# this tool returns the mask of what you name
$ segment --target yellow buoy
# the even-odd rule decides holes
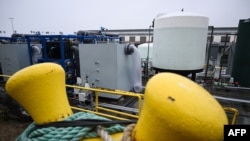
[[[133,140],[138,141],[209,141],[223,141],[223,129],[225,124],[228,124],[228,120],[225,112],[221,106],[214,97],[203,88],[194,82],[185,77],[176,74],[170,73],[160,73],[150,79],[146,86],[144,106],[142,110],[135,128],[133,131],[132,136]]]
[[[6,90],[9,95],[24,107],[32,117],[36,124],[43,124],[56,121],[60,121],[73,114],[67,98],[66,92],[65,81],[65,74],[64,70],[60,65],[53,63],[42,63],[40,64],[36,64],[25,68],[17,72],[11,77],[8,80],[6,84]]]

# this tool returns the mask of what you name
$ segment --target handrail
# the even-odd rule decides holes
[[[6,75],[0,74],[0,77],[5,77],[10,78],[11,76],[10,75]]]
[[[142,100],[144,96],[143,94],[135,93],[126,91],[118,90],[105,90],[97,88],[92,88],[79,86],[71,85],[66,85],[66,87],[72,88],[79,89],[87,91],[94,91],[95,93],[95,113],[100,113],[99,110],[100,110],[117,114],[129,117],[130,118],[134,118],[138,119],[141,109],[142,105]],[[99,104],[99,94],[100,92],[109,94],[113,94],[127,96],[136,97],[138,100],[138,115],[135,115],[124,112],[119,111],[107,108],[101,107]],[[121,117],[119,117],[115,116],[111,118],[117,119]],[[107,114],[103,114],[103,116],[107,116]],[[74,109],[76,109],[75,106]],[[77,109],[79,110],[78,107]],[[125,119],[124,117],[123,119]]]
[[[107,114],[93,111],[84,109],[82,108],[77,107],[73,106],[70,107],[74,110],[82,111],[83,112],[87,112],[94,113],[94,114],[106,117],[119,120],[129,120],[125,118],[119,118],[121,117],[114,116]]]
[[[231,124],[232,125],[236,124],[237,119],[239,114],[238,110],[236,108],[228,107],[224,107],[224,110],[229,112],[233,112],[234,113]]]

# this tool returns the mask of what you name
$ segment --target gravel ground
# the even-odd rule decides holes
[[[0,137],[0,141],[15,141],[15,140],[27,127],[31,122],[24,122],[19,120],[18,117],[13,116],[15,115],[7,114],[9,116],[6,116],[6,109],[5,107],[0,105]]]

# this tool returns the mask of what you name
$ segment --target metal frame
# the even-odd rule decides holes
[[[116,90],[106,90],[94,88],[81,87],[81,86],[66,85],[66,87],[68,87],[82,90],[93,91],[95,92],[95,110],[93,111],[81,108],[73,106],[71,106],[72,108],[73,109],[81,111],[94,113],[100,115],[107,117],[109,117],[115,119],[123,120],[127,120],[127,118],[120,117],[114,116],[110,115],[112,114],[107,114],[107,111],[108,112],[114,114],[118,114],[124,116],[128,116],[126,117],[138,119],[139,115],[141,111],[142,103],[143,98],[144,100],[144,95],[142,94],[135,93],[126,91]],[[99,103],[99,93],[115,94],[119,95],[126,96],[136,97],[138,100],[138,115],[130,114],[128,113],[115,110],[117,105],[112,105],[115,106],[110,108],[106,108],[103,106],[104,105]],[[99,110],[105,111],[106,113],[101,113]],[[123,108],[125,108],[124,106]]]

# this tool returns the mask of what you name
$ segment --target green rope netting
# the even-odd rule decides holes
[[[96,131],[96,127],[86,127],[82,126],[66,127],[52,127],[40,128],[36,128],[34,123],[31,123],[25,130],[16,140],[17,141],[70,141],[79,141],[88,138],[100,137],[99,136]],[[83,112],[78,112],[64,120],[67,121],[80,120],[89,119],[96,119],[110,121],[112,120],[91,113]],[[104,130],[108,132],[110,134],[121,132],[123,132],[125,127],[124,127],[119,124],[114,124],[114,125],[106,127],[104,127]]]

